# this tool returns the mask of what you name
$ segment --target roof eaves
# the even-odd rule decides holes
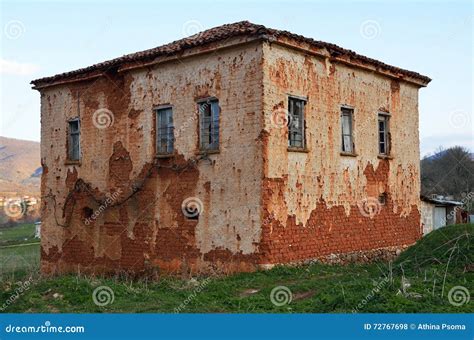
[[[136,62],[162,56],[177,54],[185,50],[241,35],[254,36],[260,37],[271,42],[278,40],[279,37],[285,37],[299,42],[303,42],[311,46],[319,48],[324,48],[329,52],[331,56],[337,58],[343,56],[370,65],[374,66],[376,70],[381,69],[393,74],[399,78],[409,77],[418,80],[417,84],[421,86],[426,86],[432,79],[415,72],[392,66],[371,58],[360,55],[353,51],[345,49],[334,44],[316,40],[299,35],[286,31],[269,28],[262,25],[258,25],[245,21],[215,27],[192,36],[150,49],[126,55],[76,70],[34,80],[31,83],[35,89],[52,86],[59,83],[79,81],[91,76],[94,72],[99,73],[103,73],[126,62]]]

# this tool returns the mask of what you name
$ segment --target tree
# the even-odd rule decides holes
[[[423,158],[421,162],[421,193],[426,196],[434,194],[449,195],[453,195],[456,200],[471,201],[473,196],[474,186],[474,163],[473,156],[469,150],[460,146],[457,146],[447,149],[440,148],[434,155]],[[471,206],[470,202],[464,202]]]

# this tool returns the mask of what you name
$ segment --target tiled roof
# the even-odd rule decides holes
[[[427,202],[440,205],[453,206],[462,206],[463,204],[464,203],[460,201],[448,200],[447,200],[443,198],[433,198],[427,197],[422,195],[420,198],[422,199],[420,200]]]
[[[45,86],[61,81],[78,79],[91,73],[102,72],[127,62],[146,61],[161,56],[171,56],[187,49],[200,46],[238,36],[258,37],[269,40],[273,40],[283,37],[289,38],[319,48],[325,48],[333,56],[345,56],[363,63],[368,64],[393,73],[403,75],[417,79],[424,83],[429,83],[431,79],[418,73],[389,65],[374,59],[369,58],[358,54],[350,50],[345,49],[333,44],[319,41],[285,31],[268,28],[264,26],[251,23],[247,21],[236,22],[238,23],[227,24],[206,30],[198,34],[185,38],[154,48],[130,54],[83,68],[49,77],[42,78],[34,80],[30,83],[36,86]]]

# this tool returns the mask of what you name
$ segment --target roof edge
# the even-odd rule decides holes
[[[425,87],[430,83],[432,79],[416,72],[403,69],[383,63],[377,60],[356,54],[357,58],[353,55],[342,57],[340,53],[331,50],[326,47],[323,47],[329,52],[325,53],[319,53],[307,48],[296,46],[282,41],[269,38],[268,41],[285,47],[316,55],[323,58],[329,58],[329,61],[343,63],[358,68],[377,73],[383,76],[389,77],[414,84],[420,87]],[[356,53],[351,51],[349,52]]]
[[[330,57],[339,62],[344,62],[357,67],[368,66],[373,71],[417,84],[421,87],[426,86],[432,79],[416,72],[389,65],[377,60],[364,56],[330,43],[319,41],[286,31],[269,28],[246,21],[241,21],[212,28],[189,37],[150,49],[126,55],[86,67],[48,77],[39,78],[31,81],[33,88],[38,90],[59,84],[82,81],[99,76],[109,70],[130,62],[150,61],[161,56],[175,56],[187,50],[222,41],[226,41],[230,38],[241,36],[257,37],[270,42],[281,42],[286,39],[306,44],[309,48],[301,48],[306,51],[311,52],[311,47],[327,50]]]

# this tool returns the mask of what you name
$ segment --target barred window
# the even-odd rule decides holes
[[[68,144],[68,160],[72,161],[76,161],[80,160],[80,125],[79,118],[77,118],[72,120],[68,121],[68,131],[69,135]]]
[[[288,106],[289,117],[288,122],[288,128],[289,132],[288,137],[288,146],[291,148],[305,148],[305,133],[304,124],[305,126],[304,110],[306,102],[305,100],[291,97],[289,97]]]
[[[205,151],[209,150],[210,151],[219,149],[219,116],[220,112],[219,103],[217,99],[209,99],[199,103],[200,127],[200,149]]]
[[[174,127],[173,122],[172,107],[166,107],[164,108],[160,108],[156,110],[157,117],[156,118],[156,146],[157,154],[169,154],[173,153],[174,149]]]
[[[341,110],[341,120],[342,142],[342,152],[349,153],[354,153],[353,129],[353,109],[343,107]]]
[[[379,139],[378,137],[379,143],[379,154],[382,155],[389,155],[390,150],[389,139],[390,132],[389,131],[389,114],[385,113],[379,113],[378,118],[378,131]]]

